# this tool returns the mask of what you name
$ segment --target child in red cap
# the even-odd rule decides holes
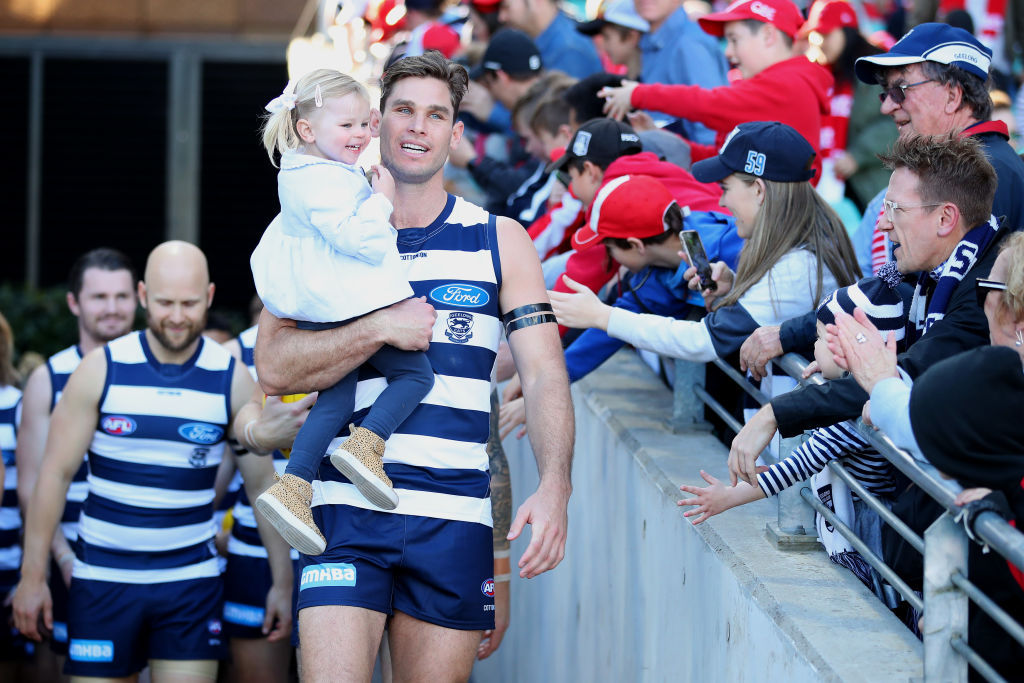
[[[804,55],[792,56],[793,40],[804,21],[799,11],[790,0],[737,0],[722,12],[706,15],[698,20],[705,33],[726,38],[725,56],[743,77],[731,85],[710,89],[689,85],[642,84],[627,80],[618,88],[606,88],[598,94],[606,99],[605,113],[620,120],[632,109],[660,111],[706,125],[717,132],[716,146],[698,144],[691,141],[691,159],[695,161],[714,156],[730,131],[741,123],[758,120],[776,120],[795,128],[819,152],[822,117],[830,113],[829,91],[834,81],[828,70],[811,62]],[[820,176],[821,160],[815,158],[816,179]]]

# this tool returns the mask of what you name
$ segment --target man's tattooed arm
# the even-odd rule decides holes
[[[498,421],[499,407],[497,392],[492,390],[491,397],[490,432],[486,446],[489,459],[491,499],[493,523],[493,547],[496,554],[502,552],[507,553],[510,547],[510,543],[507,538],[512,518],[512,506],[511,487],[508,462],[499,437]]]

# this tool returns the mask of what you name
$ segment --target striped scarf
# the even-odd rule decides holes
[[[995,218],[990,216],[989,221],[971,229],[957,245],[944,263],[929,272],[920,274],[913,296],[909,313],[909,321],[914,324],[913,329],[908,330],[913,338],[911,342],[921,337],[937,322],[943,319],[953,293],[963,278],[971,269],[992,241],[998,229],[998,224]]]

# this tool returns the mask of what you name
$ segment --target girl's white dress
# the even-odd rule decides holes
[[[351,319],[410,297],[413,293],[396,247],[397,230],[388,222],[393,208],[386,196],[373,193],[360,168],[288,150],[281,156],[278,187],[281,212],[269,225],[250,259],[256,290],[267,309],[277,317],[313,322],[338,322]]]

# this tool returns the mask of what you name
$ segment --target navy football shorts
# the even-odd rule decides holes
[[[272,574],[268,560],[264,558],[241,555],[230,553],[227,559],[227,569],[224,575],[224,608],[223,613],[224,633],[227,638],[263,638],[262,626],[265,615],[266,596],[272,584]],[[300,570],[297,560],[292,563],[296,576]]]
[[[460,630],[494,629],[493,545],[491,528],[482,524],[388,513],[342,505],[320,505],[313,508],[314,519],[327,538],[327,551],[319,557],[301,556],[297,609],[327,605],[357,606],[391,615],[395,609],[425,622]]]
[[[267,593],[272,583],[272,576],[269,564],[266,558],[229,554],[227,560],[227,569],[224,575],[224,608],[223,613],[224,633],[227,638],[261,638]]]
[[[125,677],[142,670],[150,659],[189,660],[215,660],[224,658],[226,652],[221,631],[222,595],[222,578],[218,577],[150,584],[131,584],[74,578],[71,585],[69,608],[69,652],[64,671],[68,676]]]

